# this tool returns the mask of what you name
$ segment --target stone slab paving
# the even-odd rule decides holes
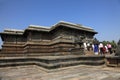
[[[50,72],[47,72],[40,68],[39,66],[32,65],[30,66],[26,66],[10,67],[0,68],[0,80],[120,80],[120,68],[109,67],[101,66],[89,66],[83,65],[68,67],[60,69],[57,69]]]

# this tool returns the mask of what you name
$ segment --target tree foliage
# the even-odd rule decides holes
[[[116,53],[115,55],[118,56],[120,56],[120,39],[117,44]]]
[[[117,44],[118,45],[120,45],[120,39]]]
[[[93,43],[94,44],[99,44],[99,40],[96,38],[94,38]]]
[[[113,48],[116,48],[117,46],[116,42],[113,40],[111,41],[113,42],[110,42]]]
[[[111,41],[105,41],[101,42],[104,44],[102,45],[107,45],[109,42],[112,46],[112,48],[116,48],[117,46],[116,42],[113,40]]]

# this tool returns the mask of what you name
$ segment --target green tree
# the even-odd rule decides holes
[[[99,44],[99,40],[96,39],[98,38],[94,38],[93,43],[94,44]]]
[[[109,43],[111,44],[113,48],[116,48],[117,46],[116,42],[113,40]]]
[[[102,45],[107,45],[108,43],[109,42],[104,40],[102,43],[104,44]]]
[[[118,45],[120,45],[120,39],[117,44]]]
[[[116,42],[114,40],[110,41],[105,41],[105,39],[102,43],[104,44],[102,45],[107,45],[109,42],[111,44],[113,48],[116,48],[117,46]]]
[[[117,44],[116,53],[115,55],[118,56],[120,56],[120,39]]]

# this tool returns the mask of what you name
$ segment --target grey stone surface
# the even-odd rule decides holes
[[[120,80],[120,68],[111,67],[99,66],[87,66],[83,65],[77,66],[68,67],[60,69],[57,69],[53,71],[49,72],[44,71],[44,70],[37,66],[33,65],[29,66],[25,66],[11,67],[0,68],[0,80]]]

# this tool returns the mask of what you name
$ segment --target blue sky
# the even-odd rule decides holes
[[[65,21],[66,21],[79,24],[83,24],[83,25],[91,27],[97,31],[99,33],[95,36],[99,41],[107,40],[111,41],[112,40],[118,41],[120,38],[120,0],[0,0],[0,32],[1,32],[5,29],[11,28],[14,29],[24,29],[28,27],[28,25],[32,24],[37,25],[46,26],[50,26],[62,20]],[[0,43],[1,44],[2,44],[1,40]]]

